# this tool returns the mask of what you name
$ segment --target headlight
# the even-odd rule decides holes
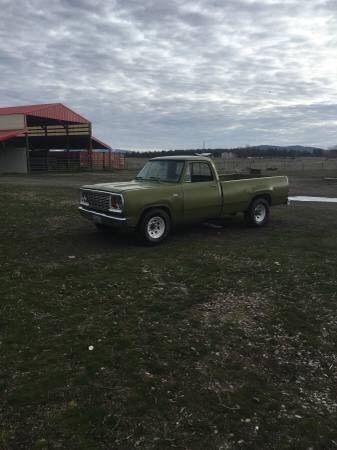
[[[109,211],[112,212],[116,212],[121,213],[123,209],[123,205],[124,203],[122,195],[118,194],[111,194],[110,197],[110,206]]]
[[[89,206],[89,204],[86,192],[84,191],[80,191],[80,204],[85,206]]]

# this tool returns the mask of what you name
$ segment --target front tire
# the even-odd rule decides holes
[[[144,214],[141,220],[139,227],[139,233],[141,238],[144,242],[148,244],[153,245],[157,244],[163,241],[168,235],[170,231],[171,225],[171,221],[169,216],[164,210],[160,209],[153,209]]]
[[[248,225],[252,227],[261,227],[267,224],[269,219],[270,213],[270,206],[268,202],[265,198],[257,198],[253,200],[248,209],[245,213],[245,218]]]

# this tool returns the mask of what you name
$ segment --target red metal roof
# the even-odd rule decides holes
[[[111,150],[111,147],[102,141],[97,138],[93,136],[92,135],[92,140],[94,148],[105,149]]]
[[[24,130],[10,130],[8,131],[0,131],[0,142],[3,141],[5,141],[13,137],[20,135],[24,133]]]
[[[50,104],[46,104],[32,105],[9,107],[0,107],[0,115],[22,114],[26,115],[59,120],[78,123],[90,123],[88,120],[76,113],[66,106],[60,103],[54,103]]]

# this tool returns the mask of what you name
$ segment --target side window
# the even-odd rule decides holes
[[[185,181],[198,182],[202,182],[213,181],[213,176],[212,172],[208,163],[204,162],[195,162],[191,163],[190,163],[186,173],[186,179],[188,174],[190,178],[191,179]]]
[[[180,161],[170,161],[167,165],[167,175],[166,177],[167,181],[178,181],[181,175],[182,170],[183,168],[184,162]]]

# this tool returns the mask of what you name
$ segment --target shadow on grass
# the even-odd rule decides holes
[[[146,248],[166,247],[173,243],[183,245],[187,242],[197,239],[204,240],[206,244],[209,240],[223,238],[225,235],[236,238],[252,238],[258,235],[262,236],[268,231],[275,231],[287,226],[287,220],[279,217],[275,218],[271,218],[270,223],[260,229],[248,227],[244,220],[243,216],[240,214],[236,216],[229,216],[221,220],[210,221],[188,225],[181,225],[172,229],[170,234],[167,239],[158,245],[153,245],[145,243],[136,231],[132,231],[109,229],[104,231],[98,230],[90,224],[86,224],[78,229],[74,229],[70,240],[75,244],[83,244],[83,241],[89,247],[93,247],[97,246],[98,250],[107,250],[107,248],[113,248],[118,249],[139,247]]]

